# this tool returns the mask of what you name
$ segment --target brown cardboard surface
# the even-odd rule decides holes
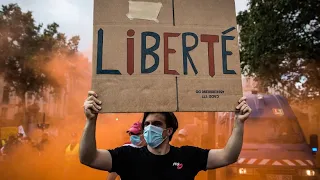
[[[222,27],[236,26],[236,16],[235,5],[234,0],[174,0],[175,8],[175,21],[176,26],[183,25],[194,25]]]
[[[110,78],[96,77],[94,80],[92,85],[94,90],[99,94],[99,98],[103,103],[101,112],[138,112],[153,111],[157,108],[157,111],[176,111],[177,107],[176,102],[176,95],[175,78],[170,77],[166,78],[150,77],[147,76],[143,77],[136,76],[134,77],[127,77],[125,76],[121,77],[117,76],[117,77]]]
[[[152,21],[142,20],[131,20],[127,18],[126,14],[128,13],[129,9],[129,5],[128,0],[94,0],[94,24],[96,25],[111,24],[124,24],[139,25],[137,24],[144,25],[149,25],[160,26],[166,24],[172,25],[173,18],[172,15],[172,1],[170,0],[150,0],[144,2],[161,2],[163,6],[161,9],[158,17],[159,23],[156,23]],[[136,0],[132,0],[133,2],[138,1]]]
[[[159,23],[147,20],[130,20],[125,16],[128,12],[128,1],[120,0],[111,0],[107,1],[95,0],[93,62],[92,89],[97,92],[103,103],[103,108],[101,112],[139,112],[152,111],[156,112],[163,111],[233,111],[239,99],[242,95],[241,77],[238,45],[235,19],[234,0],[221,1],[219,0],[211,1],[204,0],[190,1],[175,0],[175,19],[173,12],[172,1],[166,0],[157,1],[151,0],[146,2],[162,2],[163,6],[158,17]],[[141,61],[142,53],[142,34],[148,32],[160,36],[159,47],[153,52],[159,56],[159,63],[152,73],[142,73]],[[192,35],[198,40],[197,46],[192,50],[188,51],[196,69],[196,73],[187,58],[187,75],[185,71],[183,58],[188,47],[194,46],[196,41]],[[223,58],[226,53],[223,54],[223,44],[225,44],[225,50],[233,53],[227,56],[227,70],[234,70],[235,74],[227,74],[223,72]],[[150,34],[146,38],[146,49],[155,45],[156,41]],[[146,55],[146,69],[152,67],[155,61],[151,55]],[[96,67],[100,67],[100,72],[108,70],[118,70],[120,74],[99,74]],[[209,57],[209,51],[214,54],[214,68],[210,68]],[[208,43],[204,37],[214,39],[215,42],[208,52]],[[173,49],[168,55],[168,66],[165,66],[166,48]],[[166,33],[176,34],[165,41],[164,37]],[[127,62],[131,54],[134,59],[132,64]],[[97,62],[100,56],[102,57],[101,68]],[[184,38],[187,43],[183,46]],[[229,6],[232,10],[225,10]],[[103,39],[103,44],[98,45]],[[167,41],[169,46],[164,46]],[[172,74],[167,74],[169,69]],[[199,5],[197,9],[194,3]],[[220,14],[220,18],[214,18]],[[106,15],[111,13],[112,17]],[[133,41],[131,45],[126,44]],[[175,27],[172,20],[175,20]],[[134,48],[134,51],[127,50]],[[211,15],[210,11],[214,11]]]

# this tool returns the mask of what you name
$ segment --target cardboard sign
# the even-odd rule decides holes
[[[171,112],[178,111],[190,112],[201,111],[234,111],[238,101],[242,94],[241,76],[234,0],[152,0],[144,1],[110,0],[94,0],[93,61],[92,89],[99,95],[99,99],[103,102],[102,112],[144,112],[148,111],[159,112],[167,111]]]

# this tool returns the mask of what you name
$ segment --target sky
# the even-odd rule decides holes
[[[55,22],[60,24],[59,31],[65,33],[69,37],[76,35],[79,35],[81,39],[79,46],[79,50],[84,54],[91,60],[91,56],[93,29],[93,0],[1,0],[1,5],[5,5],[11,3],[17,3],[21,7],[24,12],[28,10],[33,12],[33,15],[37,23],[42,23],[45,25]],[[236,8],[237,13],[247,8],[247,0],[235,0]]]

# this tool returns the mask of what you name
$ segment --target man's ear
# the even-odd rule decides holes
[[[167,135],[168,137],[172,135],[173,131],[173,128],[168,128],[167,131]]]

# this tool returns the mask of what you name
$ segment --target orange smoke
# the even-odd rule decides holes
[[[55,103],[65,112],[63,120],[51,120],[49,129],[45,131],[49,132],[49,140],[47,144],[44,144],[44,148],[41,152],[30,144],[22,144],[10,150],[10,155],[7,156],[5,161],[0,161],[0,179],[10,179],[14,180],[23,179],[55,180],[60,179],[106,179],[107,172],[94,170],[81,164],[77,158],[70,162],[66,160],[65,152],[67,147],[72,141],[71,133],[77,133],[77,142],[79,142],[85,121],[82,105],[87,97],[87,93],[91,86],[91,63],[82,54],[76,54],[71,56],[59,55],[52,55],[51,60],[43,67],[62,88],[60,93]],[[97,144],[99,148],[104,149],[114,148],[123,144],[130,139],[126,133],[127,128],[136,121],[140,121],[142,114],[100,114],[97,126]],[[31,138],[34,144],[37,144],[41,139],[42,134],[41,130],[37,130]]]
[[[65,110],[64,119],[60,121],[52,121],[48,130],[50,132],[56,130],[58,133],[54,135],[52,132],[49,136],[49,143],[44,145],[44,150],[39,154],[38,150],[27,144],[18,147],[12,151],[12,155],[9,160],[0,163],[0,175],[1,179],[8,179],[12,180],[27,179],[43,180],[72,179],[82,180],[93,179],[106,179],[108,173],[92,169],[83,165],[76,159],[71,162],[66,160],[65,152],[66,148],[72,141],[71,133],[77,133],[77,140],[80,141],[81,134],[85,123],[85,118],[82,107],[83,103],[87,96],[87,92],[91,89],[91,65],[86,58],[81,55],[77,54],[73,56],[52,56],[52,60],[45,66],[46,70],[51,73],[55,80],[61,84],[64,88],[65,97],[59,100],[61,104],[65,104],[64,109]],[[129,140],[126,130],[135,122],[142,119],[142,113],[123,113],[121,114],[99,114],[96,133],[97,143],[97,147],[103,149],[111,149],[122,145]],[[201,137],[204,132],[198,129],[202,129],[205,125],[198,121],[193,120],[194,113],[176,113],[179,120],[179,129],[183,128],[188,124],[194,124],[194,128],[198,128],[192,136],[196,136]],[[202,147],[210,147],[214,146],[213,142],[200,142],[193,142]],[[206,179],[206,173],[200,172],[196,179],[199,180]],[[33,141],[39,141],[43,132],[39,132]],[[208,120],[207,124],[215,122]],[[177,131],[173,141],[177,135]]]

